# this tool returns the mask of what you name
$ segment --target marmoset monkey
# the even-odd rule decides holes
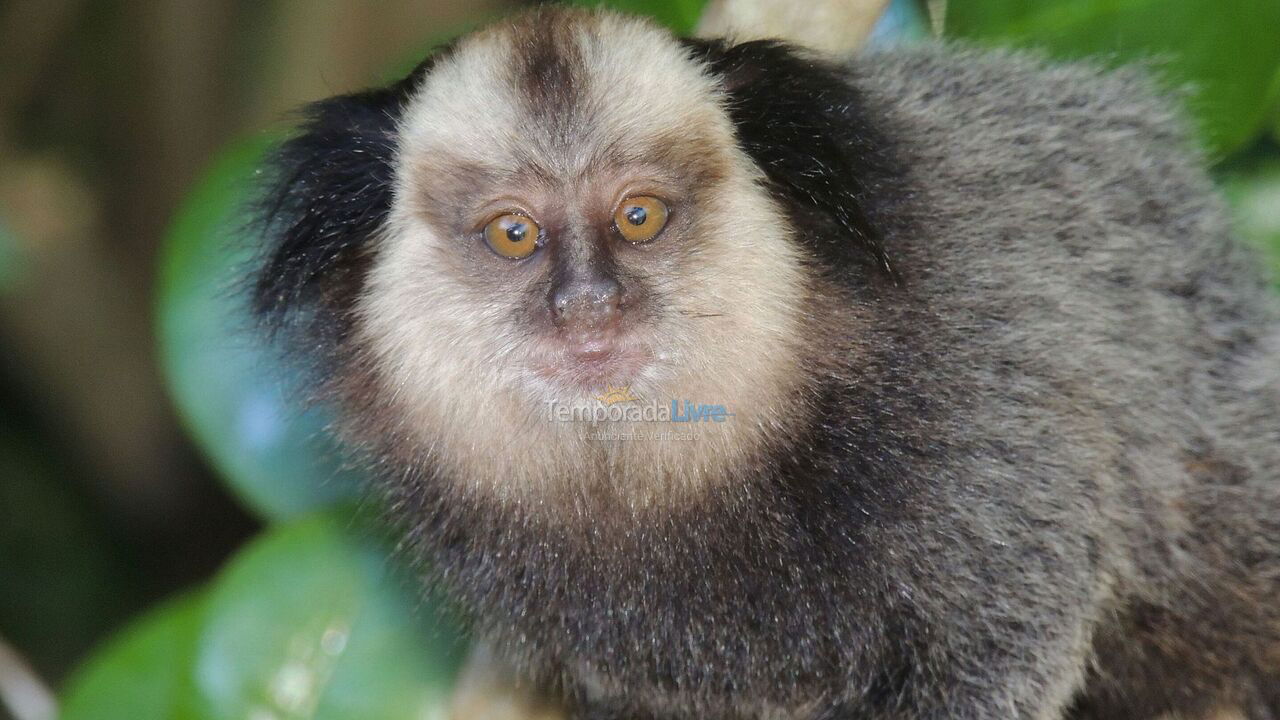
[[[376,475],[427,574],[471,613],[475,635],[530,682],[566,701],[573,717],[597,720],[786,720],[1208,717],[1227,708],[1255,719],[1280,717],[1280,312],[1255,255],[1232,238],[1224,210],[1178,117],[1137,72],[1048,65],[1025,55],[928,47],[882,51],[835,62],[780,43],[682,40],[644,20],[603,12],[540,8],[462,37],[390,87],[321,101],[272,158],[254,310],[316,378],[317,396],[336,407],[338,433]]]

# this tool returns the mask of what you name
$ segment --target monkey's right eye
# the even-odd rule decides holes
[[[517,260],[529,257],[537,248],[539,244],[540,228],[533,220],[523,215],[506,214],[496,218],[488,223],[484,230],[485,241],[494,252],[503,257]]]

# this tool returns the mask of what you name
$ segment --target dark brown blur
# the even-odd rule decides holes
[[[22,280],[0,294],[0,641],[16,647],[45,677],[56,682],[91,643],[153,600],[207,576],[257,524],[221,486],[179,424],[163,385],[155,350],[153,311],[158,251],[178,204],[219,149],[235,139],[281,127],[287,111],[305,101],[369,85],[408,65],[435,42],[502,8],[501,0],[271,0],[0,0],[0,225],[8,227],[20,259]]]

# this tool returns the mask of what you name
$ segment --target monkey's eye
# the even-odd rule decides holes
[[[620,235],[626,240],[632,243],[646,243],[656,238],[666,225],[668,218],[668,209],[664,202],[652,196],[638,196],[628,198],[621,203],[614,214],[614,225]]]
[[[506,214],[496,218],[488,223],[484,230],[485,241],[494,252],[503,257],[511,259],[523,259],[528,257],[538,248],[540,227],[530,218],[515,214]]]

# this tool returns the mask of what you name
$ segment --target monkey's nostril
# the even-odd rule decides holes
[[[575,282],[556,288],[549,297],[552,318],[557,326],[572,324],[588,328],[601,327],[614,321],[620,312],[622,303],[622,289],[615,280],[597,280],[589,282]]]

